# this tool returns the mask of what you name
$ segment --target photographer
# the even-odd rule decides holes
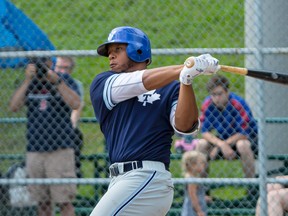
[[[75,133],[70,118],[71,113],[73,109],[77,109],[80,105],[79,91],[75,82],[68,74],[59,74],[49,69],[52,65],[52,61],[47,58],[35,58],[27,66],[25,70],[25,79],[21,85],[15,92],[11,99],[9,106],[11,111],[16,112],[25,105],[27,106],[27,139],[26,168],[30,178],[75,178],[75,162],[73,144],[73,140]],[[58,204],[61,211],[62,216],[75,215],[72,203],[76,193],[76,185],[31,185],[30,187],[32,198],[38,202],[38,215],[53,215],[53,203]]]

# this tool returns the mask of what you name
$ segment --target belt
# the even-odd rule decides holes
[[[144,169],[160,171],[166,171],[165,166],[163,163],[154,161],[129,161],[131,162],[116,163],[112,164],[109,168],[110,173],[110,177],[115,177],[119,175],[123,174],[132,170],[139,169]]]

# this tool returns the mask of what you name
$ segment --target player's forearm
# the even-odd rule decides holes
[[[180,84],[180,89],[177,106],[175,114],[175,125],[176,129],[181,131],[184,132],[190,132],[194,125],[198,123],[198,108],[196,102],[195,95],[193,89],[191,85],[186,85]]]
[[[156,68],[150,69],[146,69],[144,73],[143,74],[142,81],[144,86],[147,90],[151,90],[160,88],[166,85],[175,80],[177,80],[179,79],[179,75],[183,67],[183,65],[175,65],[173,66],[169,66]]]
[[[117,76],[116,80],[113,80],[112,85],[110,89],[111,93],[111,98],[114,103],[118,103],[125,100],[129,99],[147,92],[148,91],[156,89],[164,86],[173,81],[179,79],[180,68],[184,66],[166,66],[168,67],[163,67],[152,69],[148,69],[137,71],[127,73],[123,73]]]

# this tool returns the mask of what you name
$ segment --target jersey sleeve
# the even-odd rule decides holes
[[[99,121],[102,117],[105,118],[105,115],[110,111],[119,103],[123,101],[134,97],[149,91],[145,89],[145,88],[142,82],[142,77],[145,70],[137,71],[129,73],[117,73],[110,71],[105,72],[100,74],[96,76],[92,83],[90,87],[90,96],[92,104],[94,108],[95,114]]]
[[[95,86],[96,84],[100,90],[100,87],[103,91],[102,90],[103,98],[104,102],[107,109],[112,110],[116,105],[116,104],[126,100],[142,94],[149,91],[144,87],[142,80],[142,77],[145,70],[141,70],[143,71],[137,71],[129,73],[124,73],[120,74],[116,73],[105,73],[109,76],[104,76],[98,75],[95,82]]]
[[[108,78],[107,82],[106,80],[107,86],[104,88],[111,89],[111,97],[109,100],[113,102],[113,104],[117,104],[118,103],[134,97],[142,94],[148,92],[148,91],[144,86],[142,80],[143,74],[146,70],[140,70],[142,71],[137,71],[129,73],[125,73],[114,75]]]

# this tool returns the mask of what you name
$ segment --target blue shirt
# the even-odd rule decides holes
[[[101,130],[105,136],[111,163],[139,160],[144,160],[159,161],[165,163],[166,167],[169,168],[170,158],[170,151],[174,130],[170,123],[170,114],[173,104],[177,102],[179,91],[179,82],[175,81],[160,89],[154,90],[121,102],[115,105],[111,106],[111,99],[110,90],[113,80],[108,78],[116,73],[109,71],[96,76],[90,87],[90,95],[95,114],[99,122]]]
[[[254,143],[257,141],[257,126],[256,122],[248,105],[243,98],[231,92],[229,95],[228,103],[224,109],[218,109],[212,101],[211,96],[206,97],[202,105],[201,110],[201,133],[216,131],[217,132],[216,136],[223,140],[225,140],[236,133],[240,133],[246,136]]]
[[[35,78],[31,82],[26,93],[27,117],[27,138],[28,140],[27,151],[32,152],[41,152],[54,151],[60,148],[73,148],[73,138],[76,136],[70,119],[71,109],[64,101],[55,86],[46,81],[41,81]],[[66,84],[79,94],[77,86],[74,80],[67,74],[58,74]]]

